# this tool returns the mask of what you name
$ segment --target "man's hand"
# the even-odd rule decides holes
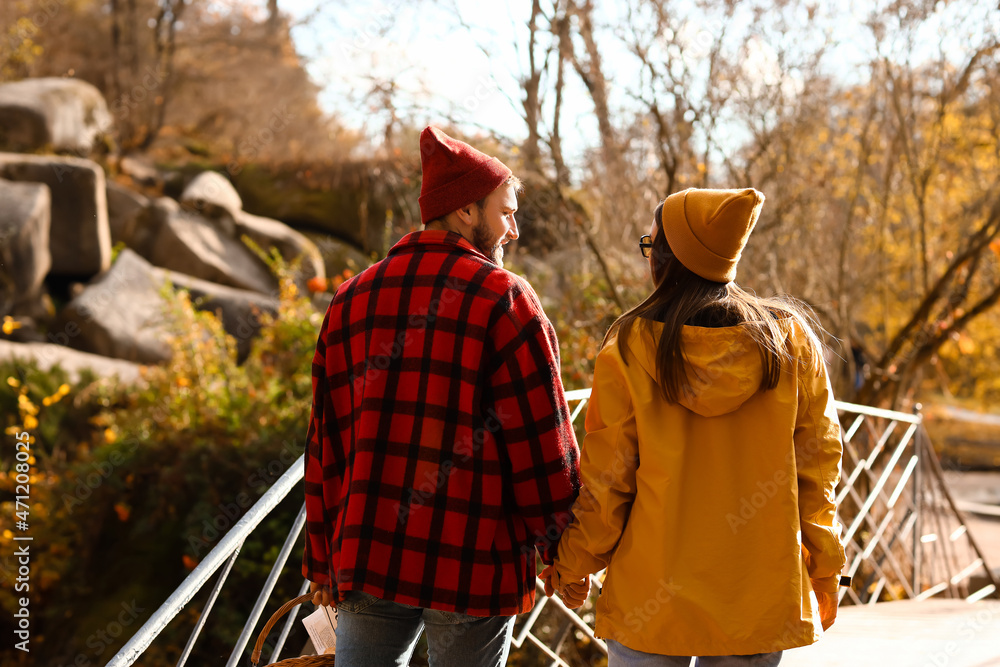
[[[313,593],[312,603],[318,606],[332,606],[336,607],[336,602],[333,597],[332,592],[329,586],[319,584],[315,582],[310,582],[310,593]]]
[[[824,631],[828,630],[834,623],[837,616],[839,600],[837,593],[815,592],[819,605],[819,611],[822,624]]]
[[[544,592],[547,597],[552,597],[555,591],[552,583],[552,579],[554,576],[555,570],[554,565],[547,565],[538,576],[542,579],[544,586]]]

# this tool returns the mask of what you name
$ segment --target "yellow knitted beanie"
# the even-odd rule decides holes
[[[688,269],[707,280],[725,283],[735,279],[737,265],[746,242],[755,225],[765,198],[762,193],[752,188],[740,189],[696,189],[692,188],[670,195],[664,202],[662,212],[662,229],[671,248],[678,260]]]

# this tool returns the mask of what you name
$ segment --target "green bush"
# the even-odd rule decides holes
[[[127,388],[88,376],[72,384],[62,370],[40,373],[36,366],[0,365],[0,407],[6,416],[7,446],[13,451],[13,434],[25,428],[34,436],[31,510],[33,543],[31,663],[40,664],[71,663],[80,653],[94,664],[103,664],[165,599],[236,521],[234,507],[242,514],[301,454],[311,403],[311,361],[322,316],[292,282],[291,269],[272,256],[272,267],[280,277],[280,303],[278,315],[259,314],[261,328],[247,360],[237,364],[236,344],[213,313],[198,311],[186,292],[167,290],[172,360],[163,366],[144,367],[140,383]],[[216,656],[239,631],[254,601],[271,562],[302,503],[301,491],[295,492],[249,539],[198,648]],[[149,654],[175,660],[197,615],[185,613]],[[132,601],[144,612],[121,635],[106,642],[99,633]],[[10,461],[5,455],[0,470],[3,511],[13,514],[14,487]],[[302,545],[289,563],[292,572],[274,596],[292,597],[302,581],[297,573]],[[9,578],[0,585],[0,602],[8,612],[16,609],[12,582]],[[15,665],[22,657],[7,644],[0,655],[4,665]],[[13,552],[10,530],[0,534],[5,555]]]

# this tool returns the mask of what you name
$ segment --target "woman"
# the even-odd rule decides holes
[[[845,561],[834,500],[842,453],[839,424],[818,341],[805,310],[789,299],[759,299],[733,282],[743,247],[757,220],[765,196],[755,190],[689,190],[673,194],[656,208],[649,234],[639,242],[655,286],[651,295],[612,324],[597,360],[580,466],[584,487],[574,509],[574,520],[562,536],[550,583],[573,605],[583,601],[587,575],[608,568],[597,610],[596,635],[608,639],[609,665],[687,665],[691,656],[701,656],[698,665],[775,665],[784,649],[815,643],[836,618],[838,578]]]

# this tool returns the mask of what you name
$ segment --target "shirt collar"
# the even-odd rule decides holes
[[[418,246],[429,246],[434,245],[449,248],[458,247],[465,251],[473,253],[489,261],[488,257],[457,232],[448,230],[426,229],[408,233],[389,249],[388,255],[391,255],[414,249]]]

